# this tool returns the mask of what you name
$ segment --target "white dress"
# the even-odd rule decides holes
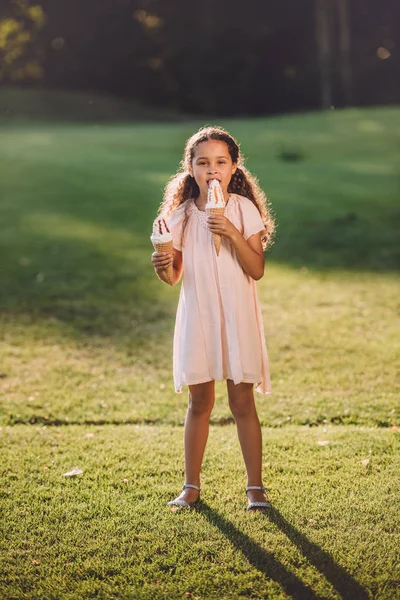
[[[206,225],[207,215],[198,209],[193,200],[188,200],[178,207],[170,217],[168,222],[173,238],[174,248],[183,252],[183,279],[175,323],[173,357],[174,384],[177,392],[182,391],[182,386],[202,383],[212,380],[232,379],[235,384],[244,382],[257,384],[256,390],[267,395],[271,391],[267,351],[262,318],[255,281],[243,271],[233,247],[227,238],[222,237],[220,253],[217,258],[211,232]],[[246,240],[252,235],[265,230],[263,222],[257,208],[248,198],[235,194],[231,194],[224,214],[243,235]]]

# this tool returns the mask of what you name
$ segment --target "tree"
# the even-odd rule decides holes
[[[351,47],[351,38],[349,18],[348,0],[315,0],[315,16],[316,38],[318,51],[320,74],[320,101],[323,108],[328,108],[335,103],[334,98],[341,98],[340,103],[347,106],[352,104],[352,75],[350,51]],[[336,73],[340,82],[341,94],[336,88],[337,78]]]
[[[320,90],[321,104],[323,108],[329,108],[332,104],[332,36],[330,30],[330,0],[315,0],[315,18],[316,34],[320,71]]]
[[[337,0],[337,4],[339,20],[339,44],[341,85],[342,89],[344,102],[347,106],[352,104],[352,74],[350,58],[350,50],[351,44],[349,19],[348,0]]]
[[[0,10],[0,82],[14,82],[29,79],[37,80],[43,77],[44,50],[39,40],[39,34],[45,23],[46,19],[42,7],[36,4],[31,6],[22,0],[16,0],[5,4]]]

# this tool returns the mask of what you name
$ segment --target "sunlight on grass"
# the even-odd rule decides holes
[[[148,173],[144,173],[143,176],[144,179],[150,182],[153,182],[161,185],[164,187],[166,183],[169,179],[171,177],[171,173],[166,173],[162,172],[158,173],[150,172]],[[160,201],[161,203],[161,198]]]
[[[34,131],[24,136],[24,142],[26,150],[32,149],[36,147],[49,146],[54,145],[55,139],[55,134],[51,132],[47,131]]]
[[[138,244],[133,233],[119,228],[113,232],[113,228],[109,225],[104,224],[103,226],[76,218],[70,215],[62,215],[54,213],[37,213],[25,216],[21,224],[24,228],[33,233],[60,240],[64,239],[71,240],[82,240],[91,244],[92,248],[104,249],[104,243],[108,246],[113,245],[118,246],[131,244],[137,246]]]
[[[140,304],[129,298],[129,282],[123,297],[115,298],[115,289],[121,295],[122,287],[102,291],[100,298],[84,293],[81,300],[53,296],[25,318],[20,316],[4,324],[7,335],[3,345],[5,377],[2,382],[4,397],[2,408],[5,422],[28,422],[65,421],[67,415],[72,421],[144,422],[148,419],[183,424],[187,396],[174,394],[171,374],[173,325],[179,288],[169,288],[151,279],[154,289],[161,294],[159,300]],[[397,384],[396,365],[400,357],[400,324],[396,310],[399,286],[395,277],[387,275],[337,273],[333,276],[267,264],[266,274],[258,286],[265,324],[272,371],[273,395],[267,399],[257,395],[260,417],[265,425],[281,426],[290,422],[299,424],[325,422],[394,425],[399,417],[397,400],[400,388]],[[216,420],[229,418],[225,387],[220,383],[214,416]],[[32,401],[27,401],[33,390],[39,394]]]
[[[382,161],[387,161],[380,164],[376,162],[357,162],[351,161],[347,163],[347,168],[351,171],[358,173],[370,174],[387,175],[396,175],[395,165],[389,163],[386,157],[382,157]]]
[[[384,132],[385,128],[380,122],[365,119],[358,122],[358,129],[363,132],[370,133],[379,133]]]

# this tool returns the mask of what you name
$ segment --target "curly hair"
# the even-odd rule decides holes
[[[271,244],[275,229],[275,225],[268,201],[257,180],[244,165],[244,158],[240,151],[239,143],[225,130],[218,126],[207,126],[202,128],[188,139],[185,146],[184,155],[178,171],[169,181],[165,187],[163,198],[158,213],[167,217],[183,203],[198,196],[200,192],[199,188],[194,178],[190,173],[190,169],[194,156],[196,147],[201,143],[210,140],[215,140],[225,142],[232,160],[237,166],[228,186],[228,192],[244,196],[253,202],[259,212],[265,227],[266,233],[262,240],[264,249]]]

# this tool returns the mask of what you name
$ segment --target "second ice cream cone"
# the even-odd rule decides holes
[[[171,241],[169,242],[163,243],[153,244],[156,251],[159,252],[173,252],[173,242]],[[162,270],[166,273],[167,283],[172,286],[173,284],[173,266],[171,262],[171,265]]]
[[[206,211],[207,215],[224,215],[225,210],[224,206],[219,208],[206,208]],[[221,236],[218,234],[214,234],[213,232],[212,236],[217,256],[219,256],[221,241]]]
[[[150,238],[156,252],[166,252],[173,253],[173,239],[170,231],[164,218],[158,216],[153,223],[153,230]],[[163,268],[162,271],[166,276],[166,281],[169,285],[173,286],[173,266],[172,263],[167,267]]]

